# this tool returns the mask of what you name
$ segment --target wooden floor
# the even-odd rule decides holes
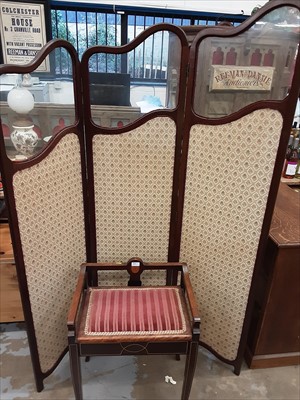
[[[0,225],[0,323],[22,321],[24,320],[20,296],[13,254],[8,224],[2,222]]]

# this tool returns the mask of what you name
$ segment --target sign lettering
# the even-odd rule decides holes
[[[45,22],[44,5],[36,3],[26,3],[0,0],[0,29],[3,52],[4,63],[15,64],[27,64],[34,58],[38,50],[47,42],[46,33]],[[39,71],[49,71],[48,58],[36,69]]]
[[[253,67],[241,66],[216,66],[212,65],[212,70],[210,86],[210,91],[219,90],[236,90],[259,91],[271,91],[274,69],[273,67],[261,67],[257,66]]]

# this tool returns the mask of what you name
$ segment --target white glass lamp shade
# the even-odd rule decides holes
[[[34,98],[31,92],[27,89],[20,87],[16,87],[11,90],[8,94],[7,99],[8,106],[14,111],[19,114],[26,114],[30,112],[34,107]]]

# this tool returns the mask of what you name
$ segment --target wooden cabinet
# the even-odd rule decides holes
[[[273,216],[264,263],[259,280],[260,285],[255,297],[255,306],[253,314],[247,343],[246,360],[250,368],[259,368],[279,366],[299,364],[300,358],[300,238],[300,193],[295,191],[285,184],[281,183]]]
[[[9,227],[7,223],[1,223],[0,226],[0,323],[22,321],[24,320],[16,271],[16,266],[15,268],[13,253],[10,236]]]

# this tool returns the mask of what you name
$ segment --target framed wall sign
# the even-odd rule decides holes
[[[50,29],[49,30],[50,18],[50,8],[47,0],[13,1],[0,0],[0,22],[1,44],[1,62],[9,64],[27,64],[34,58],[36,54],[46,43],[49,39]],[[48,57],[43,62],[36,71],[43,72],[50,71]]]
[[[271,91],[274,71],[274,67],[246,66],[218,66],[212,65],[212,71],[210,83],[210,91],[218,90],[223,91],[233,90],[258,91]]]

